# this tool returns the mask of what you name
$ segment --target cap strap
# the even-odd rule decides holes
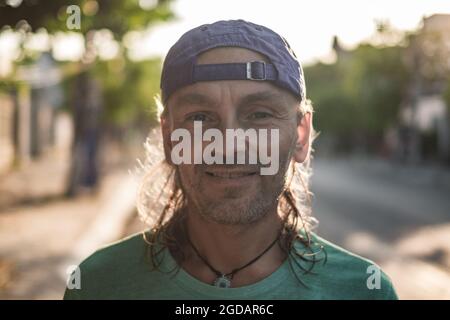
[[[193,82],[204,81],[227,80],[277,80],[277,71],[274,65],[260,61],[252,61],[254,62],[238,63],[212,64],[204,64],[194,65],[193,76]]]

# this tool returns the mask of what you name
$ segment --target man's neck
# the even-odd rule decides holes
[[[192,242],[203,257],[217,270],[224,273],[228,273],[235,269],[243,266],[263,252],[278,236],[282,226],[282,220],[277,213],[276,207],[260,220],[250,225],[225,225],[210,221],[192,211],[188,211],[186,222],[186,230]],[[233,278],[232,286],[241,286],[256,282],[267,276],[277,269],[285,259],[285,254],[277,244],[276,244],[256,261],[236,274]],[[215,276],[212,270],[200,259],[192,248],[188,246],[184,249],[189,253],[186,260],[182,266],[185,270],[202,281],[210,283]]]

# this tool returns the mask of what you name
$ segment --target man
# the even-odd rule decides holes
[[[340,299],[396,299],[396,294],[387,276],[372,262],[346,251],[317,236],[311,231],[310,194],[307,187],[311,144],[313,136],[311,105],[306,98],[305,85],[301,66],[285,39],[268,28],[240,20],[218,22],[193,29],[182,36],[169,52],[164,63],[161,80],[162,106],[161,125],[166,163],[171,175],[168,198],[164,209],[157,218],[151,231],[128,238],[98,251],[79,265],[81,289],[66,289],[66,299]],[[244,143],[245,163],[236,161],[243,148],[230,142],[229,132],[234,132]],[[206,130],[200,143],[203,153],[196,149],[197,128]],[[207,153],[206,148],[220,138],[224,144]],[[267,175],[261,172],[274,162],[277,169]],[[255,142],[250,129],[266,138]],[[192,161],[192,152],[204,157]],[[183,134],[190,136],[189,141],[180,141]],[[259,161],[251,163],[250,158],[256,154]],[[141,211],[150,210],[147,205],[140,205]],[[180,148],[181,143],[189,142],[185,149]],[[270,156],[264,160],[264,147]]]

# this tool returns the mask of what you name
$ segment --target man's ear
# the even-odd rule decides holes
[[[312,112],[308,112],[303,114],[299,114],[297,124],[297,139],[293,156],[294,160],[299,163],[303,163],[306,159],[308,155],[310,146],[310,140],[312,117]]]
[[[160,118],[161,129],[162,133],[164,152],[166,161],[170,164],[173,164],[171,160],[172,143],[171,140],[171,130],[169,120],[166,115],[162,115]]]

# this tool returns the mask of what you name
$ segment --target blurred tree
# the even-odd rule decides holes
[[[358,121],[355,113],[356,109],[350,95],[344,88],[345,69],[342,63],[330,64],[319,63],[314,65],[305,67],[305,74],[309,97],[313,101],[315,108],[315,114],[314,118],[315,126],[319,131],[325,130],[325,134],[324,138],[331,139],[336,151],[348,151],[351,146],[357,125]]]
[[[149,124],[156,124],[157,118],[157,113],[156,106],[153,99],[155,95],[159,90],[159,80],[161,69],[161,59],[137,61],[132,61],[124,57],[120,57],[116,59],[104,61],[99,61],[93,70],[93,75],[102,81],[105,103],[108,107],[108,111],[105,115],[105,123],[113,123],[119,126],[127,127],[143,120],[145,121],[145,127]]]
[[[376,47],[368,44],[362,44],[352,51],[345,51],[339,48],[337,62],[328,65],[321,63],[305,67],[305,71],[308,88],[308,93],[316,108],[315,121],[319,130],[326,128],[325,135],[331,138],[339,151],[350,151],[356,148],[369,148],[369,151],[375,151],[382,140],[383,132],[397,121],[399,107],[408,83],[408,75],[407,70],[402,60],[403,47],[397,46]]]
[[[399,108],[408,84],[408,74],[402,58],[404,49],[400,46],[384,47],[376,47],[366,44],[362,44],[353,53],[353,57],[346,78],[346,89],[350,94],[355,104],[359,108],[358,119],[361,123],[361,128],[370,147],[376,147],[376,145],[370,144],[371,141],[375,142],[380,141],[386,129],[394,124],[398,121]]]
[[[67,22],[72,11],[67,9],[72,6],[76,6],[81,9],[80,29],[71,29],[70,31],[79,32],[85,35],[90,31],[105,29],[110,30],[119,42],[128,31],[142,29],[155,22],[167,20],[173,16],[169,6],[170,0],[103,0],[99,1],[91,0],[57,0],[53,1],[35,0],[0,0],[0,27],[6,26],[10,26],[14,28],[20,27],[25,21],[30,27],[32,32],[44,27],[50,33],[65,31],[69,31]]]
[[[446,88],[444,94],[444,99],[446,103],[448,114],[450,117],[450,78],[447,82]]]
[[[127,60],[123,42],[124,36],[131,31],[142,30],[152,24],[172,18],[173,14],[170,8],[170,0],[62,0],[54,1],[32,0],[0,0],[0,28],[8,26],[24,33],[32,33],[43,28],[51,35],[61,32],[76,32],[81,34],[85,41],[85,52],[79,64],[77,75],[65,82],[74,89],[72,104],[75,124],[75,133],[73,145],[72,167],[68,181],[67,196],[75,195],[80,185],[95,187],[97,183],[98,169],[96,160],[98,152],[101,119],[114,120],[120,123],[128,122],[140,113],[141,107],[150,105],[149,93],[157,93],[157,88],[147,79],[143,81],[146,76],[151,76],[154,80],[160,63],[133,63]],[[114,61],[106,62],[99,61],[95,38],[106,30],[110,31],[120,47],[118,51],[119,55]],[[122,67],[128,69],[117,72]],[[106,109],[106,115],[101,113]]]

